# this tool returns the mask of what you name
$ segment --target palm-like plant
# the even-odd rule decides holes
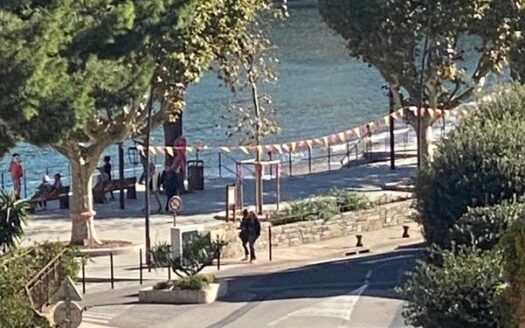
[[[28,203],[24,200],[17,200],[12,193],[7,192],[4,190],[0,190],[0,254],[4,253],[10,249],[15,248],[17,243],[23,234],[23,226],[26,222],[28,215],[27,208],[28,210]]]

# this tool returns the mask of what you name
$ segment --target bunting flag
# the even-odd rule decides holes
[[[354,128],[353,131],[355,133],[358,138],[361,138],[360,128],[358,127],[356,128]]]
[[[243,146],[239,146],[239,149],[246,154],[249,154],[249,151],[248,151],[247,147]]]
[[[196,142],[193,146],[167,146],[149,146],[150,153],[154,154],[166,154],[173,156],[178,151],[186,151],[191,153],[194,149],[198,152],[204,150],[213,150],[222,151],[229,153],[235,150],[239,150],[248,155],[255,150],[260,151],[273,151],[275,150],[282,154],[283,150],[289,153],[294,153],[297,148],[304,148],[307,146],[310,150],[316,145],[324,146],[326,147],[346,142],[352,138],[360,138],[382,126],[389,126],[391,118],[397,120],[401,117],[405,116],[404,110],[410,111],[415,115],[425,115],[425,108],[420,108],[412,106],[399,109],[388,115],[357,127],[352,128],[345,131],[333,133],[325,136],[311,139],[291,141],[283,144],[277,144],[237,146],[211,146],[201,141]],[[465,117],[469,114],[469,110],[457,108],[450,110],[428,108],[427,110],[430,117],[434,118],[441,117],[447,118],[454,114],[460,117]],[[144,155],[146,148],[145,146],[137,143],[136,148],[141,155]]]
[[[291,151],[293,153],[295,152],[296,146],[296,142],[291,142],[290,152]]]
[[[311,150],[312,147],[312,140],[306,140],[306,143]]]

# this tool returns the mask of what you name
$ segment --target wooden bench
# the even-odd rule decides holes
[[[105,196],[108,192],[120,190],[120,185],[121,181],[122,181],[123,187],[126,191],[127,199],[137,199],[136,188],[137,177],[131,177],[129,178],[125,178],[124,180],[111,180],[103,190],[96,189],[98,190],[93,189],[93,199],[95,203],[103,203],[106,198]]]
[[[53,193],[53,195],[48,196],[29,200],[29,202],[32,206],[30,207],[30,211],[34,213],[35,208],[36,210],[36,206],[39,202],[43,202],[45,201],[47,202],[57,200],[59,201],[59,208],[62,209],[69,209],[69,198],[70,186],[63,186],[61,190],[59,192]]]

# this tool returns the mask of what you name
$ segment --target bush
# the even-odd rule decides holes
[[[297,221],[317,220],[318,219],[328,220],[339,213],[339,208],[334,197],[315,197],[310,199],[295,201],[289,203],[289,207],[285,211],[286,216],[301,218]]]
[[[434,254],[440,257],[442,261],[442,266],[420,262],[414,272],[408,274],[409,279],[398,291],[408,302],[403,312],[404,317],[408,323],[416,327],[479,328],[503,327],[511,317],[503,298],[504,280],[501,255],[495,251],[484,252],[474,249],[461,248],[456,250],[445,250],[433,249]]]
[[[507,300],[510,305],[515,317],[525,321],[525,293],[525,218],[522,213],[521,218],[517,220],[510,225],[501,241],[504,258],[504,265],[505,275],[509,284],[505,294]]]
[[[415,182],[416,205],[423,226],[426,239],[431,243],[445,245],[449,243],[449,230],[469,207],[480,207],[498,204],[504,200],[523,195],[525,191],[525,162],[523,158],[523,147],[525,140],[525,87],[514,84],[500,92],[489,101],[481,103],[479,109],[461,122],[460,126],[448,136],[447,140],[440,144],[434,161],[419,171]]]
[[[189,276],[185,277],[178,280],[174,280],[172,283],[175,288],[179,288],[185,290],[202,290],[208,288],[210,284],[215,281],[215,277],[210,274],[195,274],[197,275]]]
[[[171,267],[171,245],[166,241],[155,244],[152,248],[151,252],[152,262],[153,267],[160,268]]]
[[[0,254],[4,253],[11,249],[15,248],[17,242],[23,235],[23,226],[27,219],[27,213],[28,203],[23,200],[17,200],[12,193],[7,192],[4,190],[0,190]]]
[[[335,198],[337,204],[341,211],[350,211],[373,208],[374,204],[365,194],[350,191],[342,189],[335,188],[330,191],[329,195]]]
[[[451,230],[450,235],[450,240],[455,244],[478,248],[482,250],[491,250],[497,245],[504,234],[509,224],[517,219],[521,213],[525,212],[525,206],[523,203],[505,202],[499,205],[485,207],[471,208],[460,218]]]
[[[36,245],[30,248],[17,249],[6,254],[0,258],[0,327],[13,328],[33,328],[50,327],[46,320],[36,315],[32,308],[28,298],[23,289],[29,280],[54,258],[64,250],[65,246],[60,243],[44,243],[46,244]],[[65,273],[72,277],[76,277],[79,267],[77,262],[74,257],[76,254],[75,250],[69,250],[65,253],[64,264]],[[57,291],[50,291],[53,294]]]

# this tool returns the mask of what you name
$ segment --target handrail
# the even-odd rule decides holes
[[[59,286],[61,282],[65,277],[63,268],[59,269],[62,264],[62,259],[66,251],[65,248],[56,256],[43,268],[25,285],[24,289],[28,297],[32,307],[37,311],[41,311],[44,306],[49,303],[49,300],[52,295],[49,289],[49,284],[54,284],[55,288]],[[42,289],[38,295],[34,295],[33,291],[38,285],[43,283],[47,284]],[[52,280],[48,278],[49,274],[53,274]]]

